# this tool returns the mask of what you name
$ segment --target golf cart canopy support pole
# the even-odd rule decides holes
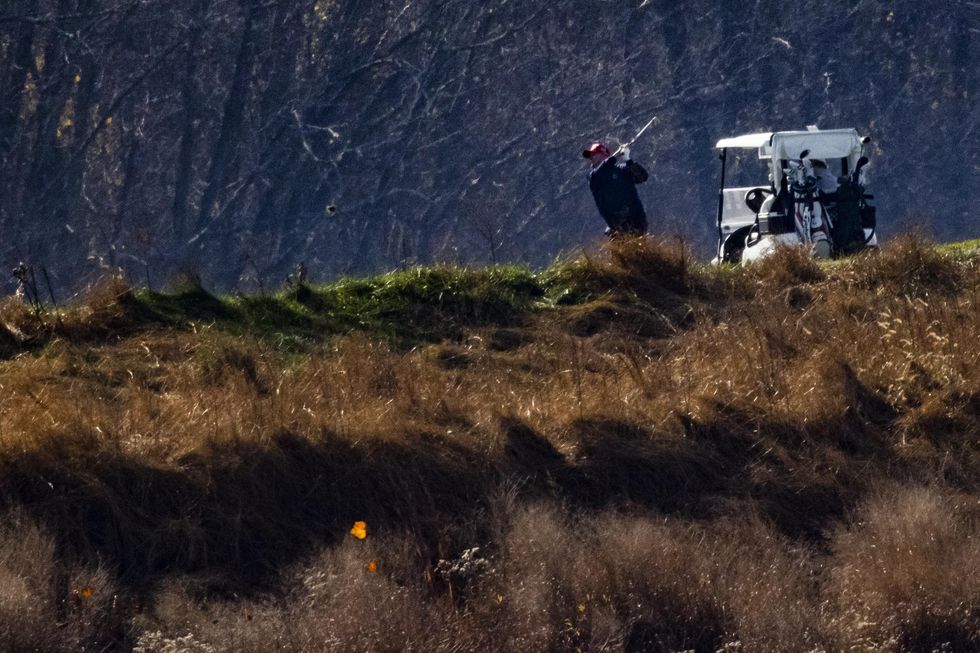
[[[722,148],[719,157],[721,161],[721,169],[719,189],[717,216],[718,242],[718,256],[722,257],[723,239],[722,218],[724,203],[724,193],[727,153],[727,148]]]

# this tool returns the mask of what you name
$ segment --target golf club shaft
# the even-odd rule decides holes
[[[657,118],[657,116],[653,116],[644,127],[640,129],[637,133],[631,140],[624,144],[620,145],[614,154],[614,156],[619,154],[625,149],[633,144],[653,123]]]

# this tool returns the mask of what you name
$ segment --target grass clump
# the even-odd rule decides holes
[[[25,515],[14,512],[6,514],[0,533],[0,627],[0,648],[7,651],[22,651],[108,650],[127,647],[128,616],[110,574],[103,569],[67,564],[59,560],[56,543],[51,535],[38,527]]]
[[[554,265],[543,275],[551,296],[566,303],[573,303],[574,299],[595,299],[609,293],[623,293],[656,303],[658,299],[673,299],[690,291],[692,284],[690,251],[684,243],[660,241],[645,237],[623,237],[610,240],[602,244],[596,252],[580,254],[577,258]]]
[[[832,538],[834,567],[826,590],[838,601],[839,618],[846,619],[845,632],[849,632],[852,646],[867,646],[875,642],[892,642],[895,650],[920,651],[944,650],[965,651],[980,648],[980,582],[975,571],[980,563],[980,512],[974,499],[946,490],[922,487],[907,489],[892,486],[882,490],[862,507]]]
[[[512,326],[521,324],[534,303],[544,295],[542,285],[529,270],[517,267],[500,266],[481,270],[449,267],[415,268],[361,280],[350,279],[312,290],[315,304],[325,311],[346,317],[349,326],[405,340],[432,340],[452,339],[464,326]]]
[[[856,282],[868,288],[892,295],[919,297],[925,297],[931,294],[954,294],[960,288],[964,278],[961,267],[953,256],[937,248],[925,239],[914,234],[900,236],[886,243],[879,251],[863,255],[854,260],[851,266]]]
[[[816,283],[824,280],[826,275],[809,249],[805,247],[782,246],[776,248],[771,255],[751,265],[749,269],[755,278],[778,287],[789,287],[799,284],[807,284]]]

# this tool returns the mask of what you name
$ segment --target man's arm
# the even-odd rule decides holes
[[[649,176],[647,171],[639,164],[630,159],[626,161],[626,168],[631,172],[634,182],[638,184],[647,181]]]

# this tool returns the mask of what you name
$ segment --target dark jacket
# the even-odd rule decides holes
[[[643,167],[631,160],[619,162],[616,157],[610,157],[589,172],[589,185],[599,211],[609,227],[609,232],[626,232],[645,233],[648,227],[646,215],[636,189],[636,184],[644,182],[648,179],[648,173]]]

